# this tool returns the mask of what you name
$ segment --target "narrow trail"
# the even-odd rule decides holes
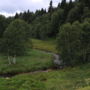
[[[0,78],[1,77],[8,79],[17,75],[28,74],[34,74],[44,72],[49,72],[53,70],[56,70],[52,68],[49,68],[45,70],[40,70],[29,72],[16,73],[13,73],[9,74],[11,73],[7,74],[0,74]],[[42,50],[38,50],[44,53],[50,54],[53,55],[53,62],[55,65],[59,67],[61,63],[61,61],[58,54],[57,54],[50,52]]]

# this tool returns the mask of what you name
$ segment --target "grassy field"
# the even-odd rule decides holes
[[[53,63],[52,65],[52,59],[53,61],[52,55],[46,53],[36,50],[32,50],[30,51],[29,52],[27,56],[25,56],[17,57],[17,63],[14,65],[9,65],[8,62],[7,57],[5,56],[0,55],[0,74],[11,73],[15,73],[26,72],[40,70],[46,69],[50,67],[52,67]]]
[[[7,57],[5,56],[0,55],[0,72],[1,74],[14,73],[22,73],[20,74],[10,78],[4,78],[0,77],[0,90],[90,90],[90,62],[89,64],[81,65],[76,67],[70,68],[70,67],[62,69],[63,70],[52,70],[47,68],[51,68],[53,65],[52,61],[53,59],[51,54],[48,54],[44,52],[36,50],[30,50],[32,51],[28,51],[28,55],[20,57],[17,58],[17,64],[13,65],[8,65]],[[45,41],[32,39],[33,44],[33,48],[36,49],[48,51],[55,53],[57,53],[56,48],[55,50],[56,44],[55,46],[55,41],[51,40]],[[45,72],[44,72],[28,73],[28,72],[40,70],[44,70],[45,69],[49,69]]]
[[[82,65],[77,67],[71,68],[66,68],[62,70],[61,70],[46,72],[31,74],[26,74],[18,75],[12,78],[0,78],[0,90],[90,90],[90,64],[85,64],[87,65]]]
[[[33,47],[35,49],[37,49],[51,52],[56,53],[57,53],[56,46],[56,40],[52,39],[51,41],[51,39],[46,41],[44,40],[32,39]]]

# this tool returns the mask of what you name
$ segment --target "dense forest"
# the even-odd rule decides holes
[[[70,0],[68,3],[66,0],[62,0],[61,3],[59,3],[57,7],[53,7],[53,1],[50,1],[50,6],[49,4],[48,10],[42,8],[41,10],[36,10],[36,12],[35,13],[30,11],[29,10],[19,14],[17,12],[16,15],[14,17],[10,17],[6,18],[4,16],[0,15],[0,52],[2,53],[8,54],[14,57],[14,56],[19,55],[25,51],[25,48],[22,47],[28,46],[22,43],[24,43],[28,41],[28,37],[31,38],[36,38],[42,40],[46,40],[50,38],[56,38],[57,40],[56,45],[57,43],[57,47],[58,53],[62,59],[62,64],[65,65],[74,65],[82,63],[90,62],[90,0],[76,0],[74,1]],[[21,28],[17,33],[16,31],[20,26]],[[13,38],[14,35],[18,35],[17,38]],[[19,35],[20,32],[23,35]],[[25,28],[27,32],[23,32],[25,31]],[[18,42],[19,44],[19,45],[17,44]],[[13,32],[12,30],[13,28]],[[28,35],[27,33],[28,31]],[[21,40],[22,39],[24,40]]]

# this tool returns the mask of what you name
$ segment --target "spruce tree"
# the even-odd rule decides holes
[[[50,16],[50,21],[51,19],[51,17],[54,9],[53,8],[53,4],[52,0],[50,1],[50,5],[48,11],[50,14],[49,18]]]
[[[61,8],[64,9],[65,9],[67,4],[66,1],[67,0],[62,0],[61,4]]]

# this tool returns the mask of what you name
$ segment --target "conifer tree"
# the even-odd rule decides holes
[[[61,4],[61,8],[64,9],[65,9],[67,4],[66,5],[66,0],[62,0]]]
[[[51,21],[51,17],[54,9],[53,8],[53,4],[52,0],[50,1],[50,5],[48,11],[50,14],[50,19]]]

